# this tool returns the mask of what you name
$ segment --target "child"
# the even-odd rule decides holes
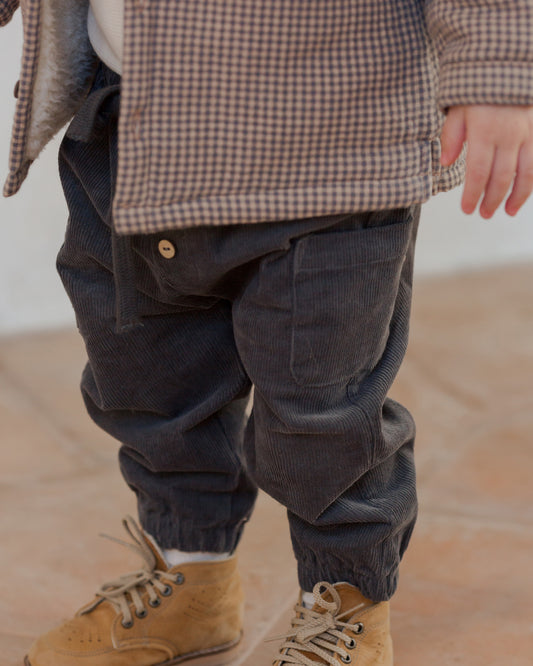
[[[57,266],[74,306],[89,358],[81,384],[91,418],[120,441],[121,472],[137,496],[141,528],[130,518],[124,523],[146,567],[101,587],[95,598],[71,620],[35,641],[25,666],[151,666],[187,662],[221,664],[231,661],[242,632],[242,596],[234,553],[260,486],[287,507],[301,590],[292,625],[275,659],[275,664],[393,665],[388,603],[397,586],[398,566],[415,524],[414,423],[405,408],[386,397],[407,345],[414,245],[421,201],[463,180],[463,143],[468,142],[463,210],[491,217],[512,185],[505,209],[515,215],[533,189],[533,3],[529,0],[227,0],[163,1],[135,0],[28,0],[24,1],[25,46],[6,195],[14,194],[43,145],[75,113],[60,150],[60,173],[71,216]],[[8,22],[19,0],[0,0],[0,22]],[[248,420],[245,411],[253,385],[253,412]]]

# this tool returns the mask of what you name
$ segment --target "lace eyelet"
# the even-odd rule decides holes
[[[345,644],[347,648],[351,650],[355,648],[356,644],[356,642],[353,638],[349,638],[351,639],[346,643]]]
[[[345,657],[341,656],[340,659],[344,664],[348,664],[351,663],[352,660],[350,655],[346,655]]]
[[[132,620],[128,622],[125,622],[123,619],[122,624],[121,622],[123,628],[128,629],[132,628],[134,623],[133,622]]]
[[[167,597],[171,595],[173,590],[172,589],[168,584],[161,592],[161,595],[165,597]]]
[[[155,608],[161,605],[161,600],[158,598],[152,601],[151,600],[147,603],[151,606],[149,607]]]
[[[135,613],[137,618],[142,619],[146,617],[148,613],[146,609],[141,610],[143,611],[136,611]]]
[[[177,585],[182,585],[185,581],[185,576],[180,572],[176,573],[175,582]]]
[[[353,631],[356,635],[361,634],[364,630],[364,624],[359,622],[357,626]]]

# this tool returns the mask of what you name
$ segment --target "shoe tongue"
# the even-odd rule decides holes
[[[168,571],[169,567],[159,547],[151,535],[143,532],[143,537],[146,544],[155,557],[156,561],[155,569],[162,571]]]
[[[339,595],[341,603],[339,614],[345,613],[345,612],[358,607],[363,608],[371,605],[374,603],[367,598],[355,587],[349,583],[341,582],[333,585],[333,586]],[[326,589],[323,593],[323,599],[328,602],[334,601],[331,595]],[[312,610],[320,613],[324,613],[325,609],[321,608],[316,602]]]

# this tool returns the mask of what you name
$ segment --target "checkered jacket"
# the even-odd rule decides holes
[[[405,206],[460,183],[463,173],[463,159],[447,169],[440,168],[440,133],[446,107],[457,104],[490,103],[533,104],[533,0],[126,0],[124,57],[119,135],[119,159],[114,206],[115,223],[119,233],[151,232],[168,228],[282,220],[334,213]],[[87,0],[22,0],[25,37],[8,178],[3,192],[7,197],[18,190],[32,161],[51,137],[71,118],[87,94],[95,59],[86,35]],[[0,24],[8,23],[20,0],[0,0]]]

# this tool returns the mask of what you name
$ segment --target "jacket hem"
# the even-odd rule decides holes
[[[9,173],[4,185],[3,192],[3,197],[10,197],[16,194],[20,189],[28,174],[28,172],[33,162],[32,160],[26,160],[15,170]]]
[[[449,189],[461,183],[461,166],[459,165],[440,175],[435,182],[431,173],[405,179],[356,181],[309,186],[305,188],[270,191],[255,191],[170,203],[159,207],[152,204],[124,207],[115,202],[113,214],[115,231],[123,235],[152,233],[172,229],[196,227],[283,221],[309,218],[324,215],[360,212],[393,208],[400,208],[427,201],[435,193]]]

